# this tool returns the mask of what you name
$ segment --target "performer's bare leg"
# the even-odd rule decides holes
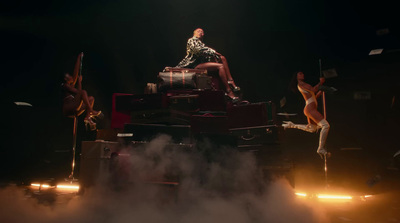
[[[235,83],[231,74],[230,71],[226,57],[221,55],[220,58],[225,70],[227,81],[228,84],[232,84],[232,85],[234,88],[238,88]]]
[[[84,120],[84,121],[93,131],[96,127],[96,123],[92,120],[92,117],[97,117],[101,115],[101,111],[97,111],[93,110],[94,101],[94,97],[90,96],[88,96],[86,91],[81,89],[74,99],[75,101],[75,106],[74,106],[76,113],[78,116],[84,112],[86,109],[86,116]]]
[[[85,102],[85,106],[88,106],[86,117],[87,118],[97,118],[101,119],[105,116],[104,115],[101,111],[97,111],[93,109],[95,98],[92,96],[87,96],[87,92],[83,90],[85,92],[82,92],[83,98],[87,98],[83,100]]]
[[[88,99],[91,106],[93,109],[95,99],[94,98],[93,96],[89,96]]]
[[[83,89],[80,93],[82,101],[83,101],[83,108],[87,110],[87,114],[86,117],[89,117],[91,115],[95,115],[99,112],[93,110],[94,101],[94,97],[90,96],[88,96],[86,91],[84,90]]]
[[[310,104],[304,109],[304,113],[308,119],[310,119],[309,123],[313,122],[318,124],[324,118],[321,113],[320,114],[316,108],[316,105],[312,104]]]
[[[206,62],[208,63],[203,63],[196,66],[195,68],[198,69],[206,69],[206,70],[211,72],[218,71],[218,72],[220,79],[224,85],[225,88],[228,96],[233,99],[235,96],[230,87],[228,83],[226,72],[224,65],[220,63],[210,62]]]
[[[303,124],[295,124],[291,122],[287,122],[283,125],[285,129],[286,128],[294,128],[298,129],[312,133],[316,132],[318,129],[317,125],[314,123],[317,123],[324,118],[322,116],[316,109],[316,105],[314,104],[310,104],[306,106],[304,110],[304,114],[306,115],[308,123],[307,125]]]

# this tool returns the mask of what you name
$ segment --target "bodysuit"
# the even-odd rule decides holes
[[[315,102],[317,106],[317,102],[315,94],[313,91],[310,91],[306,89],[301,88],[298,84],[297,86],[299,91],[302,93],[302,94],[304,98],[306,93],[307,95],[307,93],[311,95],[311,97],[306,100],[306,106],[311,103],[314,102]]]

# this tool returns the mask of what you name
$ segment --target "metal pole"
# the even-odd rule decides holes
[[[74,116],[74,120],[73,135],[73,140],[72,151],[73,155],[72,160],[72,168],[71,173],[69,177],[69,179],[74,179],[74,175],[75,161],[76,148],[77,134],[77,127],[78,121],[76,116]]]
[[[327,117],[326,112],[326,103],[325,96],[325,92],[323,92],[322,95],[323,99],[322,97],[323,101],[323,107],[324,115],[324,119],[326,119],[326,115]]]
[[[328,170],[327,162],[327,158],[326,156],[328,155],[325,155],[324,158],[324,164],[325,180],[325,188],[327,189],[329,187],[328,180],[328,174],[327,176]]]
[[[325,184],[326,189],[329,185],[328,184],[328,173],[327,158],[327,154],[325,154],[324,157],[324,167],[325,183]],[[324,119],[326,119],[326,104],[325,97],[325,93],[323,90],[322,94],[323,106]],[[322,68],[322,63],[320,58],[319,60],[319,67],[320,75],[321,79],[323,77]]]
[[[322,94],[323,106],[324,119],[326,119],[326,106],[325,97],[325,93],[323,90]],[[322,68],[322,63],[320,58],[319,61],[319,70],[321,79],[323,77]]]

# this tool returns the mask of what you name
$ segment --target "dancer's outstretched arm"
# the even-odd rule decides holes
[[[72,75],[73,81],[72,86],[75,86],[79,73],[81,64],[81,60],[83,56],[83,52],[79,54],[74,68],[73,77]]]

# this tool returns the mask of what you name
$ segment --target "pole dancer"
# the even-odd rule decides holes
[[[298,89],[302,95],[304,99],[306,104],[304,108],[304,113],[307,118],[308,124],[296,124],[290,121],[285,121],[282,125],[285,130],[289,128],[294,128],[313,133],[318,131],[318,129],[321,129],[319,140],[319,146],[317,152],[321,157],[322,159],[326,158],[326,155],[329,155],[326,146],[326,141],[330,126],[323,115],[317,110],[318,105],[316,100],[321,96],[322,92],[318,88],[325,82],[325,78],[321,77],[319,83],[313,87],[309,84],[303,81],[305,76],[303,72],[300,71],[295,73],[292,79],[291,88],[295,91],[296,84]]]
[[[86,90],[82,89],[82,74],[81,76],[82,68],[82,63],[83,53],[80,53],[78,57],[75,65],[74,72],[72,76],[67,72],[64,76],[64,81],[61,86],[63,91],[64,96],[63,103],[63,114],[66,116],[78,116],[86,110],[86,117],[84,118],[84,122],[87,129],[94,130],[96,129],[96,124],[95,119],[100,117],[100,120],[104,116],[101,111],[97,111],[93,109],[94,102],[95,100],[93,96],[88,96]]]

